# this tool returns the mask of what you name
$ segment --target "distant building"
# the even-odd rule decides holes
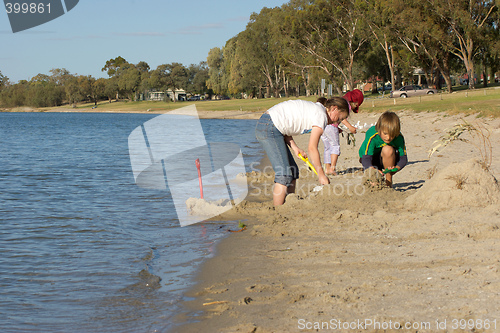
[[[165,91],[148,91],[146,96],[146,100],[153,101],[165,101],[168,97],[173,102],[175,97],[175,101],[185,101],[186,99],[186,91],[183,89],[175,89],[175,91],[172,91],[172,89],[169,89]]]
[[[146,101],[147,100],[152,101],[163,101],[165,97],[165,92],[163,92],[149,91],[147,95]]]

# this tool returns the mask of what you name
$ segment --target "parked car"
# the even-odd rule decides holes
[[[383,91],[388,91],[392,90],[392,85],[390,84],[388,84],[383,87],[378,87],[377,90],[380,91],[385,90]]]
[[[394,91],[391,91],[390,96],[391,98],[395,98],[400,97],[405,98],[415,96],[430,94],[438,93],[437,89],[429,88],[422,88],[421,86],[417,85],[406,85],[408,86],[404,86],[398,90]]]

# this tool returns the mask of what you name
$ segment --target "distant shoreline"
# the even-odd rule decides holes
[[[10,110],[2,109],[1,112],[6,113],[57,113],[113,113],[136,114],[161,114],[170,113],[175,114],[175,110],[158,110],[150,111],[128,110],[106,110],[105,108],[93,109],[77,109],[67,108],[47,109],[43,110],[26,107],[21,108],[11,109]],[[233,111],[198,111],[198,115],[200,119],[259,119],[263,112],[243,111],[235,110]]]
[[[104,113],[141,113],[162,114],[195,105],[200,118],[229,119],[257,119],[267,110],[278,103],[288,100],[298,98],[290,96],[279,98],[253,99],[239,99],[195,102],[177,102],[173,103],[150,101],[115,101],[111,103],[104,101],[99,102],[96,108],[94,103],[78,103],[76,109],[67,104],[63,106],[36,108],[28,107],[0,108],[0,112],[78,112],[85,113],[89,112]],[[392,111],[398,113],[408,111],[417,113],[424,112],[442,112],[453,115],[488,117],[499,118],[500,114],[498,109],[500,97],[500,87],[485,88],[472,91],[456,91],[450,94],[444,93],[407,98],[391,98],[369,94],[365,96],[365,100],[359,112],[367,114],[379,114],[386,111]],[[302,96],[298,99],[316,101],[317,96]]]

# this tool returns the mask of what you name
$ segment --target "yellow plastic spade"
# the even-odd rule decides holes
[[[298,154],[299,158],[303,160],[316,175],[318,175],[318,174],[313,165],[309,162],[308,158],[303,157],[301,154]]]

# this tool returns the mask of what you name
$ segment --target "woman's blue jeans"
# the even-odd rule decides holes
[[[256,127],[256,138],[262,145],[267,154],[275,173],[275,177],[274,182],[287,186],[287,187],[291,185],[293,180],[299,178],[299,169],[290,150],[287,146],[283,135],[275,126],[269,114],[264,113],[258,121]]]

